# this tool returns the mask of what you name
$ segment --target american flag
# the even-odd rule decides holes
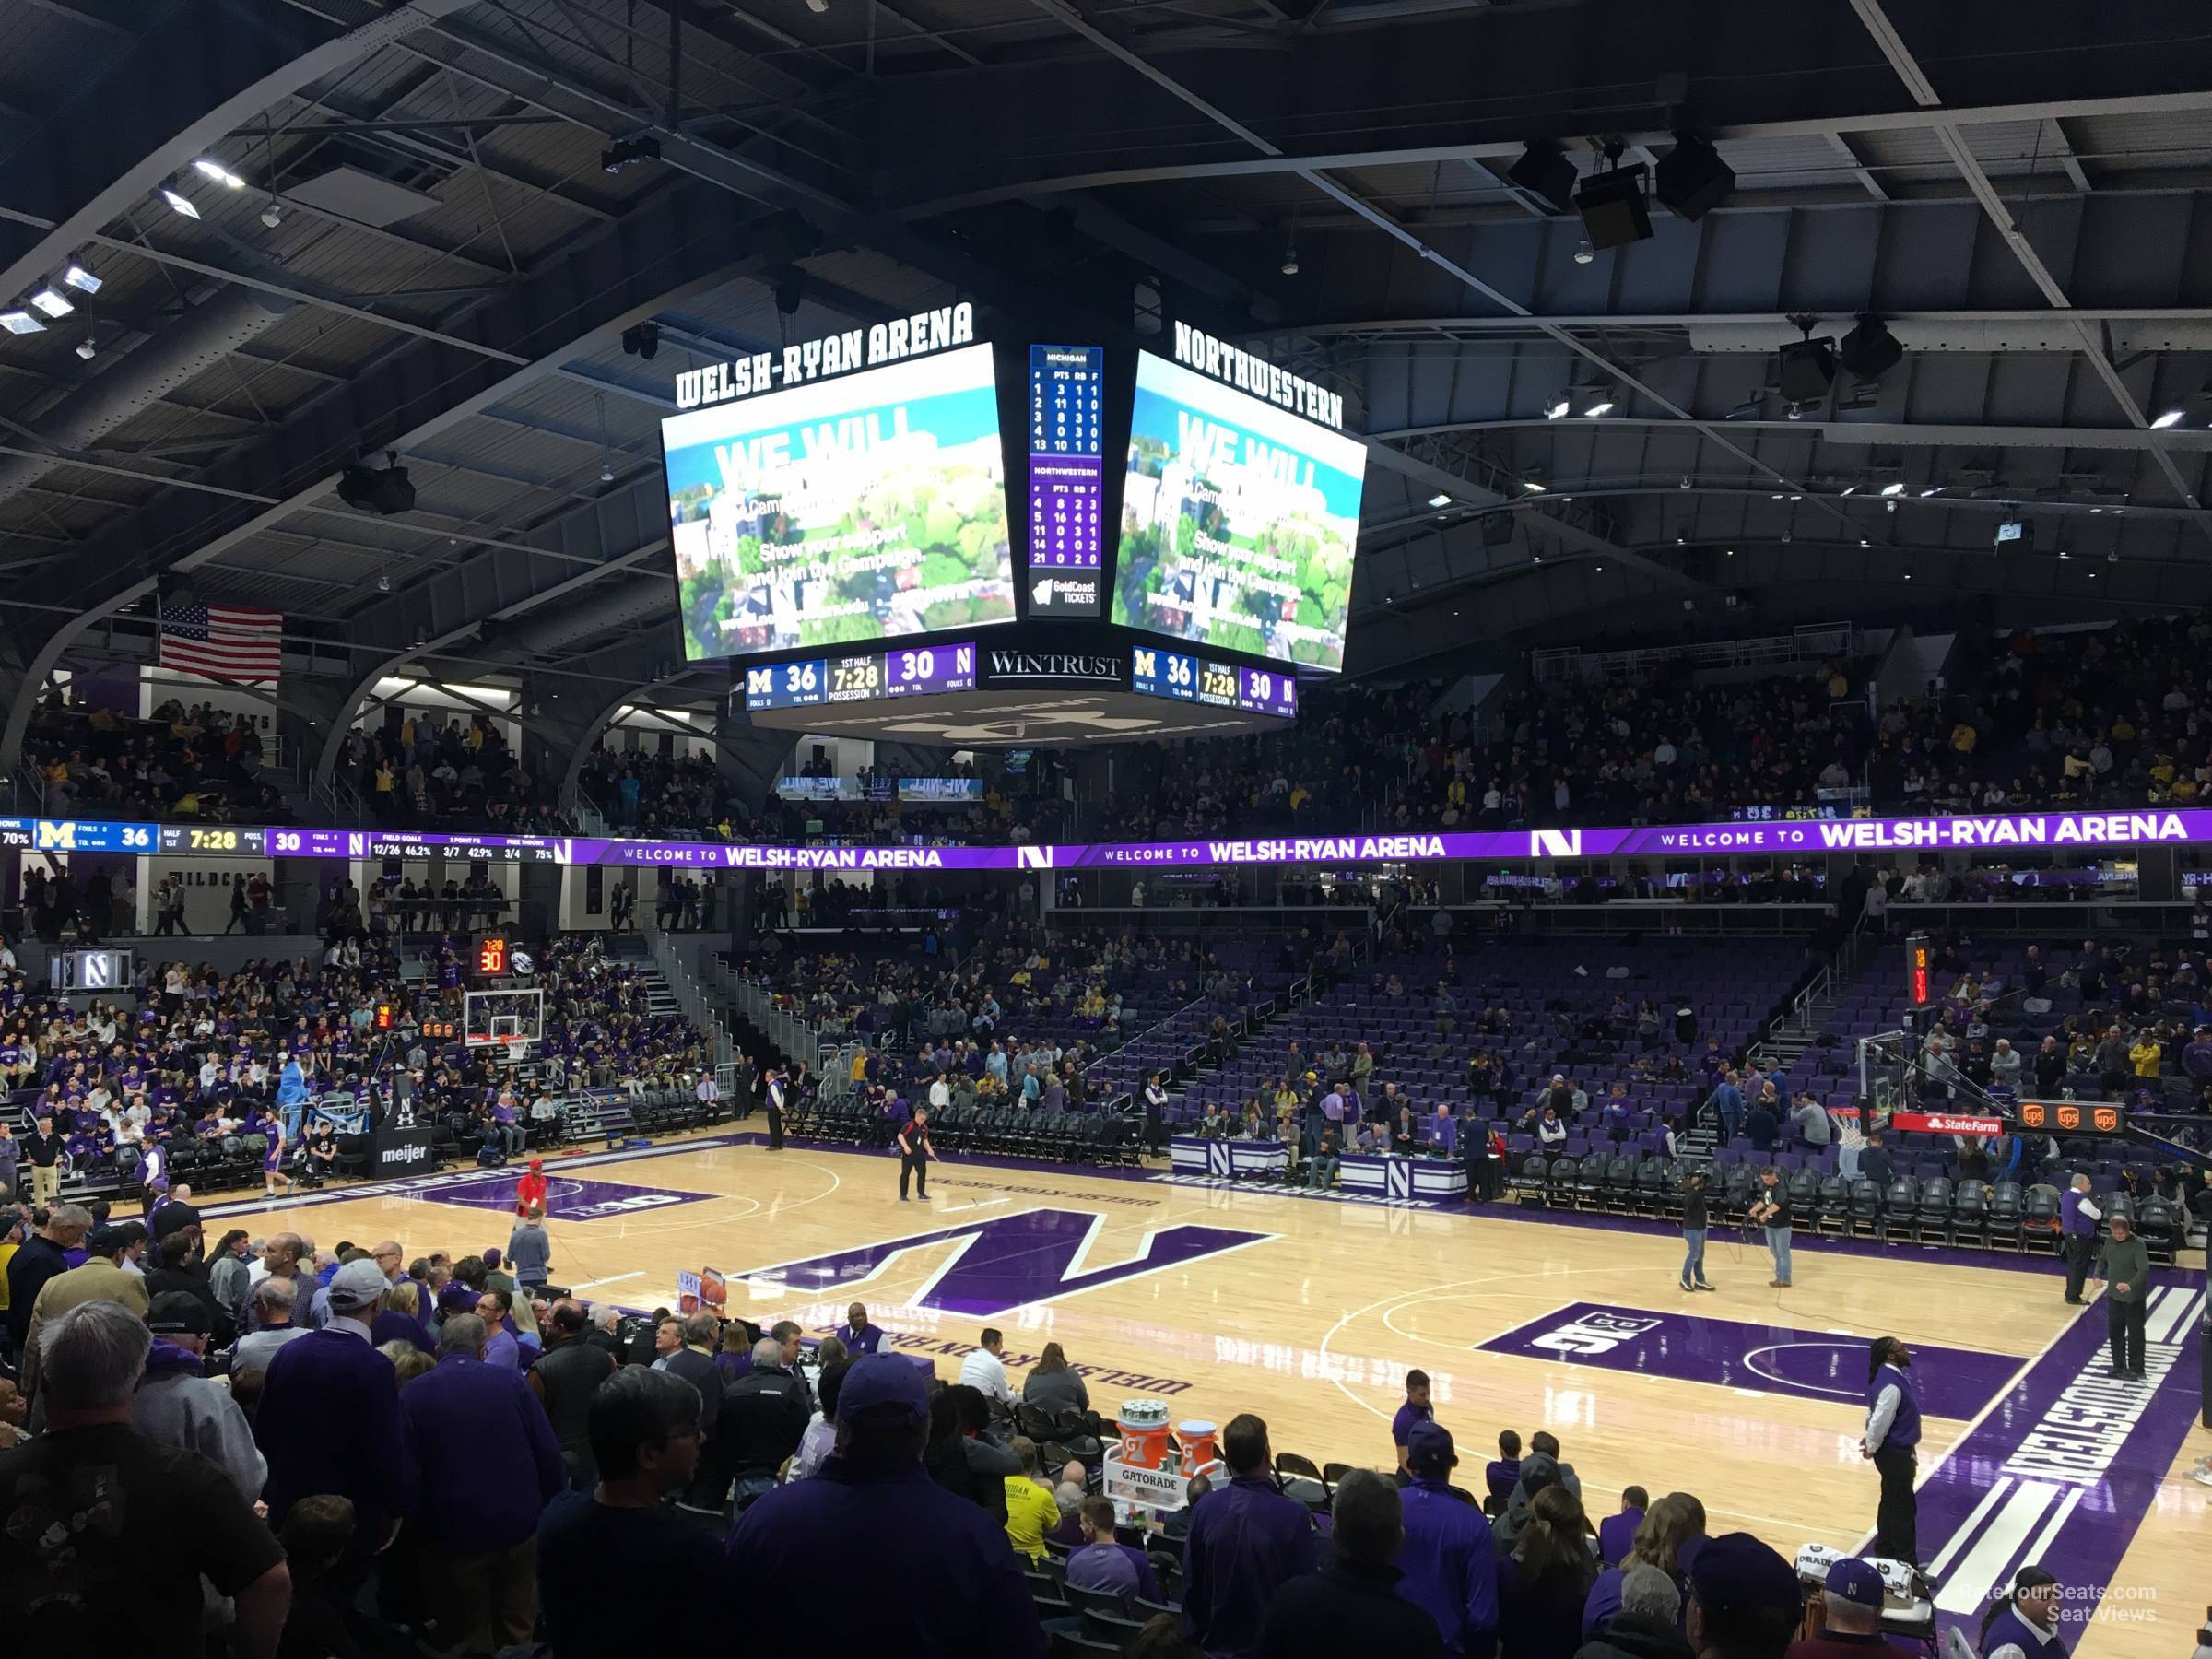
[[[164,668],[194,673],[229,681],[277,681],[280,669],[282,614],[231,606],[193,604],[166,607],[160,612],[159,665]]]

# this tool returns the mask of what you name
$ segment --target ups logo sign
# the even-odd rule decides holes
[[[2057,1120],[2060,1127],[2070,1130],[2077,1128],[2081,1122],[2081,1111],[2077,1105],[2061,1105],[2057,1110]]]
[[[2114,1133],[2119,1129],[2120,1114],[2116,1108],[2109,1107],[2096,1107],[2093,1112],[2093,1127],[2100,1133]]]
[[[2037,1129],[2047,1127],[2049,1123],[2049,1108],[2041,1102],[2022,1102],[2018,1108],[2020,1120],[2024,1126]]]

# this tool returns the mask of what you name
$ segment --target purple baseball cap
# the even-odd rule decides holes
[[[836,1406],[839,1421],[868,1418],[901,1418],[913,1424],[927,1420],[929,1408],[926,1382],[919,1368],[901,1354],[870,1354],[853,1362],[843,1375]]]
[[[1833,1562],[1825,1576],[1824,1589],[1829,1596],[1878,1611],[1884,1606],[1885,1588],[1879,1571],[1869,1562],[1860,1558],[1846,1558]]]

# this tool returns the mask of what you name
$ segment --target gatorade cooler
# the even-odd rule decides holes
[[[1167,1465],[1170,1453],[1169,1409],[1164,1402],[1156,1400],[1126,1400],[1120,1406],[1117,1421],[1121,1430],[1120,1461],[1132,1468],[1160,1469]]]
[[[1177,1424],[1177,1434],[1181,1443],[1182,1469],[1194,1473],[1206,1469],[1217,1461],[1216,1438],[1217,1427],[1213,1422],[1193,1420]]]

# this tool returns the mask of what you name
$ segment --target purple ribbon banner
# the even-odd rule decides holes
[[[434,855],[467,861],[749,871],[872,870],[1066,870],[1087,868],[1230,867],[1276,865],[1340,866],[1460,860],[1496,863],[1628,856],[1669,857],[1746,854],[1809,857],[1826,853],[2091,849],[2212,842],[2212,810],[1994,815],[1887,819],[1796,820],[1700,825],[1306,837],[1220,838],[1153,842],[994,847],[779,845],[574,837],[410,834],[383,830],[147,825],[92,820],[0,819],[0,848],[346,860],[424,859]]]

